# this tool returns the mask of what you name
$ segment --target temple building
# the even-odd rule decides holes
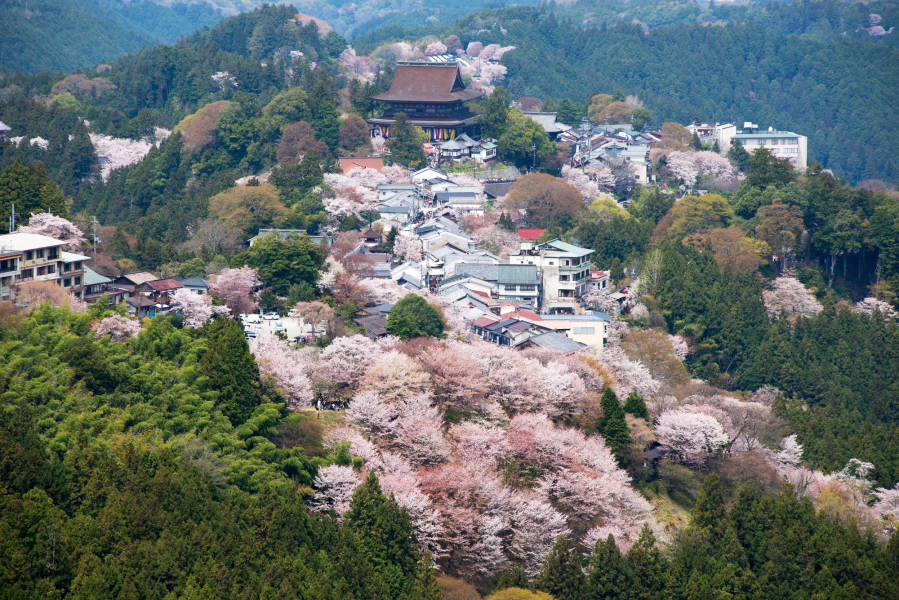
[[[391,87],[387,92],[371,98],[376,101],[388,104],[387,108],[382,116],[368,119],[372,137],[382,136],[388,138],[397,113],[403,112],[411,124],[421,127],[428,135],[430,140],[450,140],[463,133],[478,138],[477,116],[468,109],[465,103],[482,95],[482,91],[465,88],[457,63],[428,63],[402,62],[397,65]]]

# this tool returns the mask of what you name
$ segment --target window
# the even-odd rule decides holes
[[[52,274],[56,272],[56,266],[55,264],[51,264],[46,267],[46,270],[47,274]]]
[[[517,287],[521,291],[535,291],[536,289],[536,285],[532,284],[522,284]]]
[[[574,335],[575,334],[584,335],[591,335],[595,334],[595,327],[573,327],[572,331]]]
[[[33,260],[34,258],[34,251],[30,250],[25,252],[25,260]]]
[[[29,279],[33,278],[34,274],[34,269],[25,269],[21,271],[21,279]]]
[[[36,249],[35,256],[37,258],[43,258],[45,255],[45,250],[43,249],[38,249],[37,251]]]
[[[569,275],[560,275],[560,281],[569,281],[570,279]]]
[[[74,285],[80,285],[81,283],[81,279],[83,279],[79,276],[76,276],[74,279]]]
[[[71,285],[71,279],[69,278],[67,278],[63,280],[63,286],[66,287],[70,287]]]
[[[51,259],[55,259],[59,257],[59,252],[58,248],[52,248],[48,249],[48,258]]]
[[[70,272],[72,269],[72,265],[69,263],[65,263],[63,266],[63,272]]]

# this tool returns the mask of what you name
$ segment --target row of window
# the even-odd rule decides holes
[[[31,250],[24,251],[24,260],[29,260],[48,258],[46,259],[53,260],[59,258],[59,249],[55,247],[52,248]]]
[[[536,285],[532,284],[521,284],[517,285],[513,284],[504,284],[504,291],[536,291]]]

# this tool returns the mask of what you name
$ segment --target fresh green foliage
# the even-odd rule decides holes
[[[204,367],[213,348],[223,344],[233,321],[221,319],[202,330],[178,329],[175,320],[163,316],[147,321],[138,337],[121,342],[95,338],[89,321],[104,316],[102,306],[80,314],[43,307],[20,322],[6,321],[0,333],[0,400],[0,529],[4,543],[0,552],[0,588],[5,596],[20,598],[72,597],[163,598],[173,597],[286,598],[404,598],[418,580],[428,583],[430,563],[420,562],[407,515],[370,480],[352,503],[356,510],[345,524],[309,513],[302,504],[319,466],[337,459],[322,449],[319,432],[302,426],[305,416],[286,417],[283,401],[271,390],[242,425],[234,427],[224,413],[225,384],[243,373],[255,388],[259,383],[245,365],[231,365],[232,374],[210,373]],[[370,526],[384,532],[382,537],[368,535]],[[308,459],[307,451],[323,458]]]
[[[248,265],[257,269],[260,279],[276,293],[286,295],[290,286],[299,285],[309,290],[309,295],[314,297],[320,269],[324,263],[325,253],[323,249],[313,244],[307,236],[302,236],[298,239],[282,240],[273,234],[259,240],[246,252],[235,257],[232,262],[236,266]]]
[[[399,300],[390,311],[387,321],[387,331],[404,340],[419,337],[437,337],[442,335],[445,325],[444,318],[438,309],[430,304],[419,295],[410,293]]]

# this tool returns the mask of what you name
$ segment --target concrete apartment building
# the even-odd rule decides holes
[[[84,263],[90,258],[83,255],[62,251],[65,242],[42,235],[27,233],[0,234],[0,297],[11,297],[11,287],[15,284],[34,280],[41,281],[53,281],[70,291],[73,295],[80,297],[83,287]]]
[[[523,243],[519,251],[509,256],[509,263],[520,265],[536,265],[541,274],[542,286],[541,310],[545,313],[573,310],[576,304],[576,299],[585,293],[590,279],[590,269],[592,262],[589,257],[593,250],[578,247],[557,239],[537,245]]]

